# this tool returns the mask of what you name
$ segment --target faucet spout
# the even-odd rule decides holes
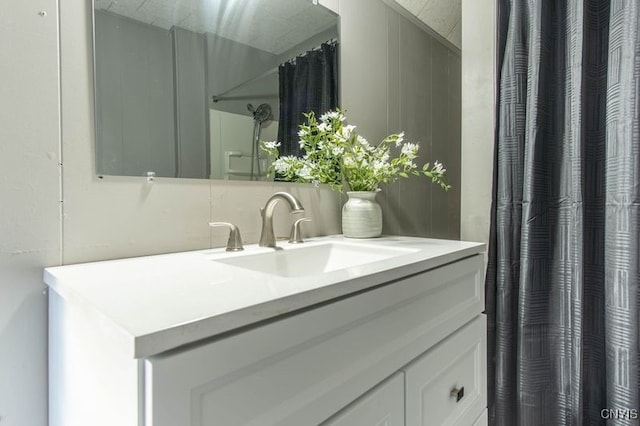
[[[298,199],[292,195],[286,192],[276,192],[266,202],[265,207],[260,210],[262,218],[262,228],[259,246],[264,247],[276,247],[276,242],[273,227],[273,215],[275,207],[280,200],[284,200],[289,204],[290,212],[295,214],[304,212],[304,208]]]

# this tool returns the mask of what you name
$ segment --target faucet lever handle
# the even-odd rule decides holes
[[[292,226],[289,240],[288,242],[293,244],[302,243],[304,242],[302,238],[302,234],[300,228],[301,223],[306,222],[310,222],[313,220],[310,218],[302,218],[295,221]]]
[[[215,227],[226,227],[230,230],[229,237],[226,248],[226,251],[240,251],[244,250],[242,240],[240,233],[239,228],[233,224],[228,222],[210,222],[208,226]]]

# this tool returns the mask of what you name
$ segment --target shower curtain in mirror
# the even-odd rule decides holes
[[[638,425],[640,414],[639,269],[640,241],[640,3],[636,0],[500,0],[499,29],[499,90],[492,224],[486,285],[486,310],[489,322],[489,424],[502,425],[581,425],[606,424]]]
[[[278,139],[282,144],[280,150],[282,155],[300,155],[300,149],[298,142],[298,125],[306,121],[302,113],[312,111],[319,115],[329,110],[337,108],[339,104],[338,93],[338,43],[323,43],[318,50],[313,50],[279,66],[279,72],[280,114],[279,118]]]

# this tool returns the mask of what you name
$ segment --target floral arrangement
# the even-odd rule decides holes
[[[340,109],[321,114],[319,122],[313,112],[305,113],[307,123],[301,125],[298,133],[300,146],[304,153],[303,157],[287,156],[280,156],[278,149],[280,142],[261,142],[261,148],[274,159],[269,170],[270,175],[276,172],[287,181],[329,184],[331,188],[340,191],[376,191],[380,184],[393,182],[401,177],[406,178],[410,175],[423,175],[446,191],[451,187],[444,180],[446,170],[441,163],[435,161],[432,167],[429,163],[424,164],[420,170],[414,162],[420,145],[414,143],[404,142],[404,133],[389,135],[377,145],[371,145],[366,139],[355,132],[356,126],[345,124],[346,117]],[[391,150],[395,146],[398,156],[392,157]]]

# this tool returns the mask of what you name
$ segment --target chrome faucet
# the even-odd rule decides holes
[[[284,200],[288,202],[291,213],[301,213],[305,211],[299,200],[292,195],[286,192],[275,192],[268,200],[264,208],[260,209],[262,220],[262,228],[259,246],[264,247],[276,247],[276,242],[273,227],[273,217],[274,209],[279,200]]]

